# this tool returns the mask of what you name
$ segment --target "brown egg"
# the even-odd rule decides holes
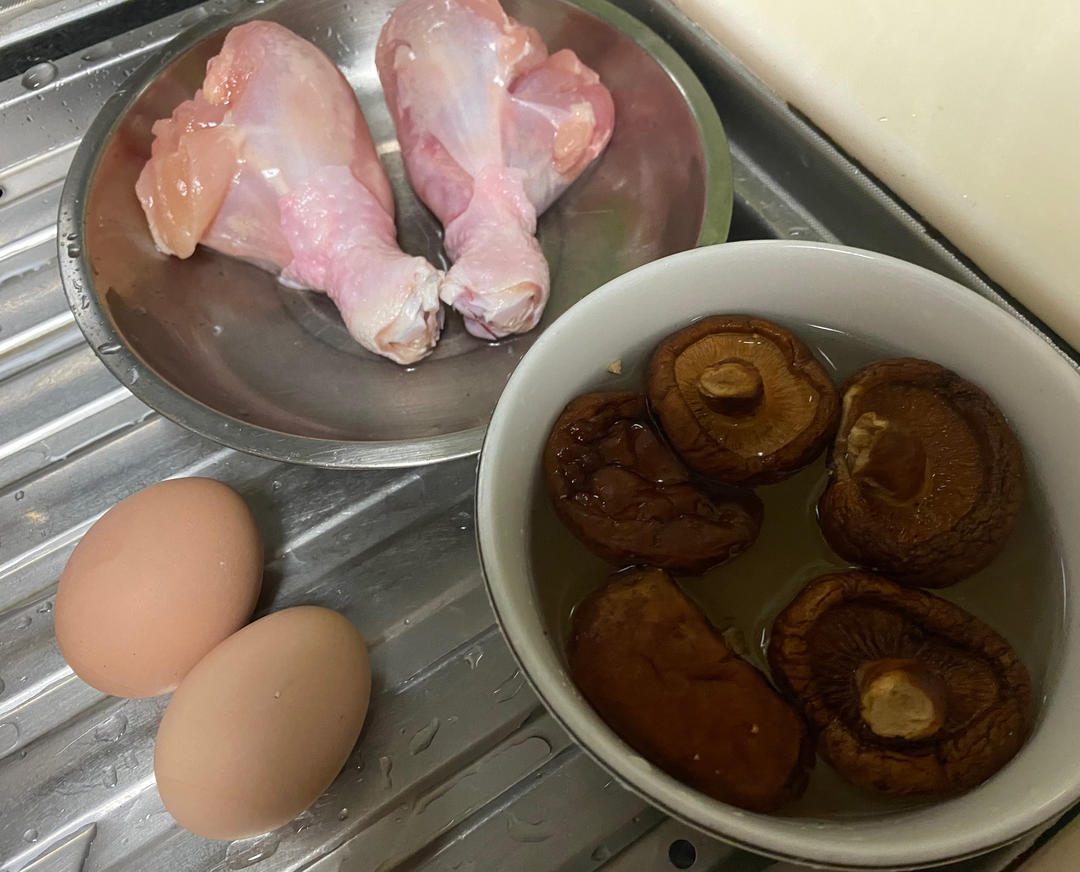
[[[188,478],[165,481],[148,487],[119,502],[89,529],[70,557],[61,577],[55,603],[55,633],[62,654],[79,677],[102,692],[128,697],[147,697],[169,692],[204,655],[248,620],[258,598],[262,574],[262,544],[252,513],[240,496],[228,486],[207,478]]]
[[[201,660],[182,682],[168,706],[158,732],[154,759],[157,785],[166,808],[181,825],[200,836],[213,839],[238,839],[278,828],[307,808],[330,784],[345,763],[359,735],[369,704],[371,676],[365,643],[353,625],[343,616],[324,608],[303,605],[271,614],[236,632]]]

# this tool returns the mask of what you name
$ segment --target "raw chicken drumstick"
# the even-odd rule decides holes
[[[260,20],[231,29],[219,54],[209,62],[202,89],[153,126],[152,154],[135,187],[160,251],[186,259],[199,243],[279,273],[282,283],[325,291],[337,306],[351,335],[365,347],[402,364],[413,363],[433,350],[443,323],[437,291],[442,274],[422,258],[405,255],[396,244],[392,192],[353,91],[340,72],[318,48],[280,25]]]
[[[541,316],[549,291],[548,267],[534,236],[537,218],[607,145],[615,122],[612,95],[570,49],[549,56],[538,32],[509,18],[496,0],[408,0],[396,8],[381,32],[375,60],[413,187],[444,225],[446,250],[453,263],[440,288],[441,298],[460,311],[470,332],[486,339],[531,330]]]

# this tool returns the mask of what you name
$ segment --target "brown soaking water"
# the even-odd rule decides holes
[[[745,658],[768,674],[765,652],[773,619],[808,581],[819,575],[851,567],[826,545],[816,521],[816,503],[827,482],[824,456],[785,482],[755,488],[764,505],[764,522],[756,543],[742,555],[699,576],[676,575],[681,588],[702,608],[719,631],[734,628],[745,642]],[[1006,547],[986,569],[952,586],[930,592],[956,603],[1002,634],[1013,646],[1031,673],[1036,720],[1058,658],[1064,617],[1064,576],[1044,497],[1028,475],[1026,499]],[[535,580],[546,626],[565,651],[573,608],[616,568],[592,555],[557,519],[541,483],[535,488],[530,542]],[[887,798],[850,786],[818,757],[805,796],[781,810],[781,815],[825,819],[868,817],[924,805],[933,800]],[[853,372],[873,361],[905,355],[900,350],[871,345],[851,335],[827,327],[786,323],[814,352],[839,388]],[[621,360],[621,374],[607,374],[593,385],[594,390],[643,389],[646,359]],[[977,383],[978,373],[961,373]]]

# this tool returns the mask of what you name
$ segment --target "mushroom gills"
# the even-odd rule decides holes
[[[820,754],[846,779],[856,785],[892,795],[945,795],[969,789],[992,775],[1018,751],[1031,727],[1031,685],[1027,670],[1004,638],[956,605],[923,591],[907,588],[870,573],[853,571],[824,575],[808,584],[776,618],[767,653],[775,680],[792,694],[819,735]]]
[[[660,341],[650,359],[646,384],[650,405],[675,451],[695,472],[728,484],[751,485],[780,482],[808,464],[824,449],[836,425],[839,408],[838,394],[827,373],[805,344],[783,327],[761,319],[737,315],[719,315],[702,319]]]
[[[900,358],[873,363],[853,375],[844,389],[842,420],[830,453],[831,478],[818,504],[822,532],[833,550],[848,561],[875,570],[906,584],[937,587],[954,583],[986,566],[1005,545],[1024,497],[1023,468],[1020,445],[1001,412],[984,392],[950,371],[930,361]]]

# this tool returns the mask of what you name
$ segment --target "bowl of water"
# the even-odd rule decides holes
[[[1067,599],[1080,593],[1080,543],[1067,535],[1080,504],[1071,434],[1080,429],[1080,373],[1062,354],[1004,311],[957,283],[914,265],[866,251],[814,243],[766,241],[719,245],[671,256],[620,276],[575,306],[543,334],[517,367],[497,405],[481,455],[478,484],[478,536],[486,583],[496,614],[515,656],[544,703],[581,746],[621,781],[669,814],[721,839],[781,858],[841,868],[911,868],[958,860],[1006,844],[1060,813],[1080,796],[1080,746],[1073,740],[1080,715],[1080,624]],[[1030,671],[1035,707],[1032,735],[1014,759],[982,785],[962,795],[938,801],[881,798],[848,785],[819,759],[803,797],[773,816],[747,812],[705,796],[641,758],[598,716],[571,681],[565,651],[573,608],[611,572],[560,524],[545,492],[540,462],[549,431],[568,400],[584,392],[643,388],[645,362],[658,341],[703,315],[746,314],[767,318],[791,330],[811,348],[837,385],[869,361],[902,356],[932,359],[982,387],[1001,408],[1023,444],[1027,498],[1003,552],[980,573],[939,592],[1006,636]],[[825,459],[821,458],[785,482],[757,488],[766,512],[760,539],[745,554],[702,575],[678,580],[717,627],[735,626],[748,641],[746,659],[767,672],[765,650],[774,617],[812,577],[849,567],[823,541],[813,511],[826,479]]]

